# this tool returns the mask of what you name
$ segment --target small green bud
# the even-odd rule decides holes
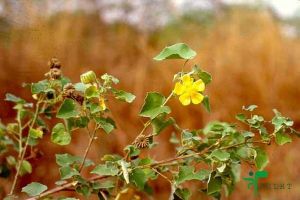
[[[80,76],[81,82],[85,84],[94,83],[96,82],[96,75],[93,71],[89,71],[85,73]]]

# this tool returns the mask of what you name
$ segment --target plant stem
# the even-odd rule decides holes
[[[135,138],[132,143],[140,136],[144,133],[151,123],[151,119],[149,120],[145,123],[143,128],[140,132]],[[163,106],[170,100],[173,95],[173,91],[172,91],[161,106]],[[129,155],[129,151],[125,156],[125,160],[127,160]]]
[[[218,145],[220,141],[211,146],[206,148],[199,152],[185,155],[177,157],[164,160],[154,163],[146,165],[143,165],[136,168],[150,168],[164,166],[174,165],[174,161],[178,161],[183,159],[192,157],[202,155],[206,153],[213,148],[213,147]],[[266,144],[266,142],[261,140],[257,141],[247,141],[240,143],[232,145],[225,147],[219,149],[221,150],[228,149],[239,146],[244,144],[251,143],[255,143]]]
[[[19,150],[18,159],[20,159],[22,154],[22,139],[23,141],[22,136],[22,132],[23,128],[22,130],[22,125],[20,113],[20,110],[18,110],[17,115],[17,120],[19,128],[18,137],[19,135]]]
[[[26,199],[27,200],[36,200],[40,198],[45,197],[52,194],[62,191],[66,189],[68,189],[77,185],[78,182],[77,181],[74,181],[67,183],[60,186],[56,187],[41,194],[37,196]],[[89,181],[94,181],[104,179],[104,178],[108,178],[110,176],[97,176],[90,178]]]
[[[24,148],[23,147],[20,155],[19,160],[17,167],[17,169],[13,182],[9,195],[12,195],[14,192],[16,185],[18,177],[20,173],[21,167],[24,160],[24,159],[28,145],[29,141],[29,136],[28,134]],[[41,102],[39,100],[36,105],[36,108],[33,119],[30,125],[30,129],[29,127],[30,130],[34,125],[39,113],[39,106]],[[22,136],[22,133],[21,134]],[[22,147],[22,144],[21,145]]]
[[[143,134],[148,127],[151,123],[151,119],[149,120],[145,123],[144,127],[137,137]],[[161,106],[161,107],[165,106],[168,101],[170,100],[173,95],[173,92],[171,92],[167,98],[166,98],[164,102]]]
[[[79,172],[81,172],[83,168],[85,162],[87,158],[87,156],[91,147],[92,144],[95,138],[96,131],[97,131],[99,127],[97,126],[96,126],[91,136],[90,137],[88,145],[85,150],[84,157],[83,155],[83,160],[79,168]]]

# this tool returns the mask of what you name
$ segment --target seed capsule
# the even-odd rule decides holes
[[[81,105],[83,104],[84,98],[77,90],[76,92],[74,85],[71,83],[69,83],[65,85],[63,89],[63,94],[61,95],[65,98],[69,98],[72,99],[76,101]]]
[[[81,82],[85,84],[94,83],[96,82],[96,75],[93,71],[89,71],[85,73],[80,76]]]
[[[149,138],[149,136],[141,135],[140,136],[139,135],[133,143],[138,149],[148,148],[146,147],[148,147],[150,143]]]
[[[49,65],[50,69],[57,68],[55,69],[60,69],[61,68],[61,64],[59,60],[56,58],[51,58],[49,62],[48,63],[48,67]]]

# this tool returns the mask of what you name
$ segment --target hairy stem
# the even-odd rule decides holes
[[[151,119],[149,120],[145,123],[144,127],[140,133],[139,133],[137,137],[143,134],[147,128],[148,128],[151,123]],[[172,91],[161,106],[165,106],[168,101],[170,100],[173,95],[173,93]]]
[[[20,110],[18,110],[17,115],[17,120],[19,128],[18,134],[19,138],[18,143],[19,141],[19,150],[18,159],[20,159],[22,154],[22,139],[23,141],[22,136],[22,129],[23,131],[22,126],[21,117]]]
[[[94,140],[95,139],[95,135],[99,127],[97,126],[96,126],[92,134],[89,133],[90,137],[88,145],[85,150],[85,151],[82,162],[79,168],[79,172],[81,172],[83,168],[85,162],[87,158],[87,156]]]
[[[149,120],[145,123],[143,128],[140,132],[135,138],[132,143],[140,136],[145,132],[151,123],[151,119]],[[163,106],[170,100],[173,95],[173,90],[166,99],[162,105]],[[127,160],[129,156],[129,151],[125,156],[125,160]]]
[[[22,148],[22,150],[20,154],[19,161],[17,167],[17,169],[13,182],[9,195],[12,195],[14,192],[16,186],[17,180],[19,176],[22,164],[23,163],[26,152],[28,146],[29,140],[29,135],[28,135],[26,140],[24,148]],[[30,125],[29,129],[31,129],[34,125],[38,116],[39,112],[39,107],[41,102],[39,100],[36,105],[36,108],[33,119]],[[21,147],[22,145],[22,140],[21,142]],[[22,136],[22,133],[21,134]]]
[[[67,183],[60,186],[56,187],[41,194],[37,196],[26,199],[27,200],[36,200],[40,198],[48,196],[52,194],[60,192],[73,187],[77,185],[78,182],[77,181],[73,181],[68,183]],[[91,178],[90,177],[89,181],[95,181],[107,178],[110,176],[96,176]]]
[[[175,161],[179,161],[186,158],[190,158],[196,156],[202,155],[208,152],[214,147],[218,145],[220,141],[216,143],[215,144],[208,147],[199,152],[185,155],[172,158],[156,162],[156,163],[149,164],[147,165],[143,165],[136,168],[148,168],[164,166],[174,165],[174,164]],[[232,145],[226,147],[220,148],[221,150],[233,148],[235,147],[249,143],[255,143],[264,144],[268,143],[262,140],[258,140],[260,141],[247,141],[240,143]]]

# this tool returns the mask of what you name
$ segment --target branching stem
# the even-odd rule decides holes
[[[21,147],[20,151],[19,160],[18,164],[16,168],[17,169],[13,182],[9,195],[13,195],[20,172],[22,164],[23,163],[26,152],[29,142],[29,135],[28,135],[26,140],[25,145],[26,146],[22,147],[22,130],[20,125],[21,134],[20,132],[20,136]],[[41,99],[37,102],[36,107],[36,108],[33,119],[31,122],[29,129],[33,128],[34,125],[38,116],[39,112],[39,108],[41,101]],[[21,126],[21,121],[19,123]],[[20,120],[19,118],[18,121]]]

